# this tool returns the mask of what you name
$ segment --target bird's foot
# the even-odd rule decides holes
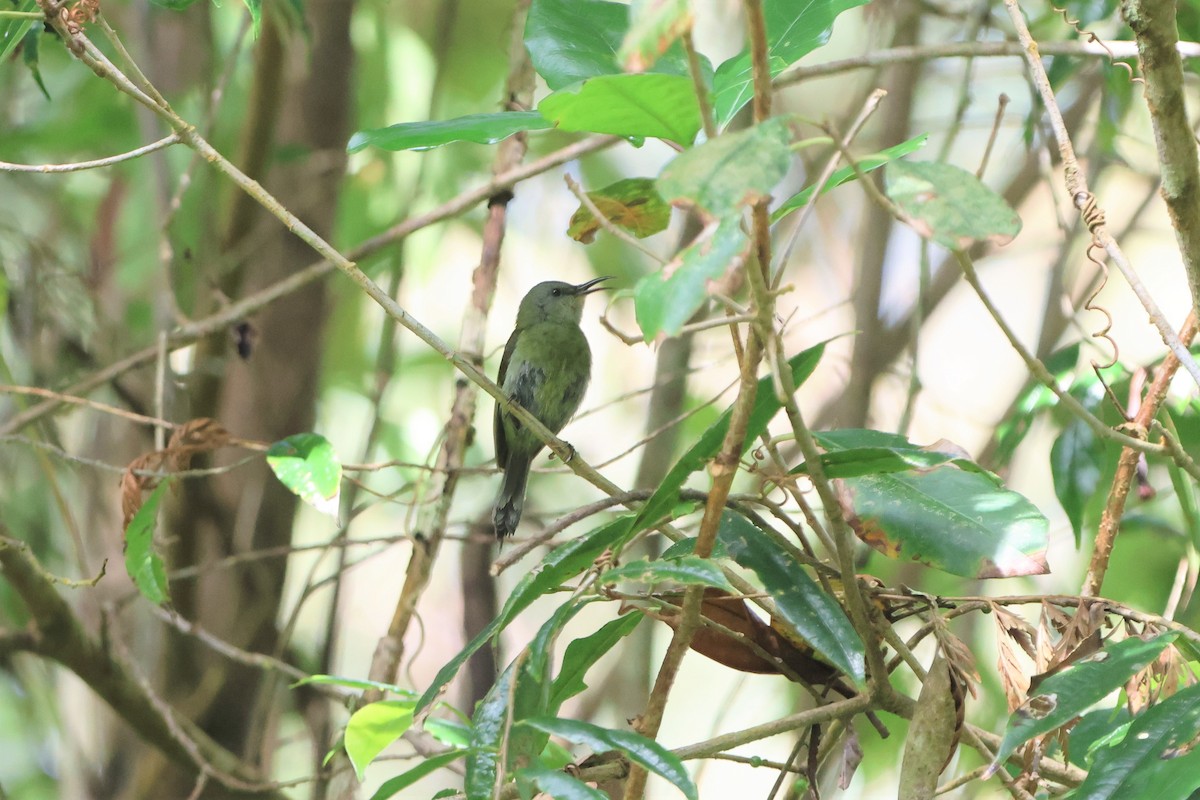
[[[564,464],[568,463],[573,460],[577,452],[573,445],[565,441],[562,443],[566,446],[568,453],[566,457],[563,461]],[[552,461],[557,458],[557,454],[552,451],[549,457]]]

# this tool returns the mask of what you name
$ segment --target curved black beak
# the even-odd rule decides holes
[[[601,281],[611,280],[614,276],[602,276],[574,286],[572,291],[576,295],[584,295],[608,288],[603,286],[597,286]]]

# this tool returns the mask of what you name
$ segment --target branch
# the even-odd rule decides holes
[[[0,525],[0,570],[24,601],[36,626],[35,651],[61,664],[79,677],[147,742],[158,748],[174,762],[201,771],[205,768],[193,756],[198,755],[205,765],[211,765],[210,776],[234,792],[286,800],[275,784],[262,782],[261,777],[234,754],[219,745],[193,723],[182,717],[166,718],[170,711],[157,706],[134,677],[97,641],[88,635],[66,602],[58,595],[52,578],[36,560],[25,543],[8,537],[5,529]]]
[[[0,172],[33,173],[67,173],[105,167],[135,159],[153,152],[164,149],[181,141],[179,135],[174,133],[155,142],[121,154],[89,161],[60,164],[26,165],[0,161]]]
[[[1134,33],[1146,84],[1145,97],[1154,131],[1162,177],[1161,192],[1169,213],[1183,259],[1192,298],[1193,312],[1200,308],[1200,158],[1197,151],[1197,143],[1189,122],[1184,92],[1182,63],[1177,50],[1178,38],[1175,3],[1158,0],[1126,0],[1122,4],[1123,15]]]

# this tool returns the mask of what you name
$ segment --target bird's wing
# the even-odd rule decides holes
[[[494,411],[494,443],[497,466],[503,470],[507,462],[507,456],[508,450],[502,422],[502,405],[497,401]],[[516,346],[519,330],[515,330],[506,343],[497,376],[497,383],[503,390],[509,363]]]

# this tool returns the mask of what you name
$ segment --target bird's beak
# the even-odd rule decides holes
[[[572,288],[575,295],[579,296],[589,294],[607,288],[602,286],[597,286],[600,282],[612,279],[613,276],[602,276],[577,285]]]

